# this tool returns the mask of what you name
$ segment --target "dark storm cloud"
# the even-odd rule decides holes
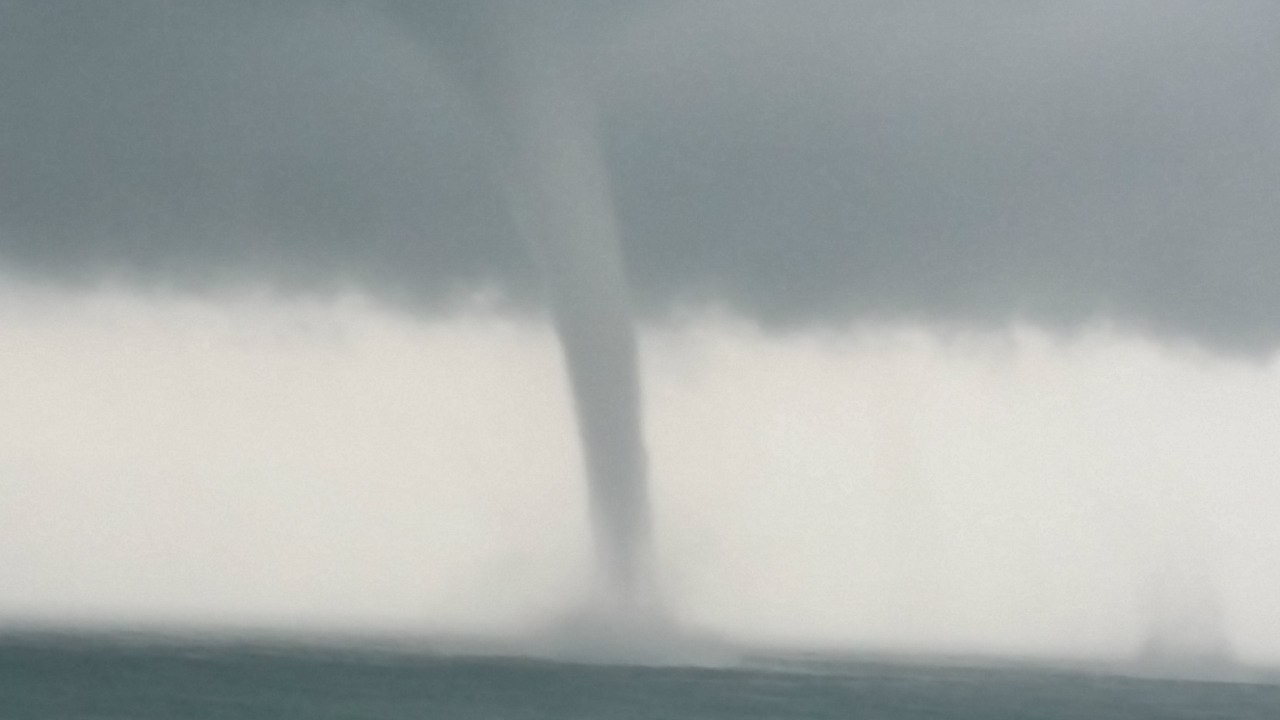
[[[772,13],[767,23],[724,15],[689,19],[698,29],[668,51],[678,58],[650,93],[623,99],[612,118],[619,209],[634,252],[632,270],[639,286],[675,292],[700,285],[768,319],[841,318],[857,313],[1001,321],[1014,314],[1055,323],[1103,315],[1211,340],[1272,343],[1276,338],[1280,252],[1273,240],[1280,183],[1280,61],[1274,12],[1251,6],[1110,3],[1000,4],[942,11],[910,4],[892,11]],[[700,45],[698,40],[718,33],[725,41]]]
[[[1083,2],[1061,3],[743,3],[543,4],[529,21],[549,24],[592,80],[634,294],[649,312],[709,299],[780,325],[876,317],[998,324],[1016,317],[1062,327],[1099,317],[1228,347],[1272,347],[1280,338],[1280,248],[1273,240],[1280,216],[1280,18],[1270,3]],[[426,303],[486,282],[524,298],[537,281],[494,181],[488,129],[467,87],[489,59],[475,50],[453,4],[248,4],[7,2],[0,9],[0,257],[11,266],[60,277],[92,277],[104,270],[167,283],[254,279],[311,285],[347,280]]]
[[[526,264],[487,174],[482,144],[455,88],[422,58],[416,40],[406,37],[373,8],[350,4],[273,3],[265,10],[255,4],[132,2],[6,3],[0,23],[0,163],[0,252],[10,263],[58,275],[89,277],[104,270],[149,280],[201,283],[250,277],[311,284],[340,279],[435,296],[487,277],[509,276]]]

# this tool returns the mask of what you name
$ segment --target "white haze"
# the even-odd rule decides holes
[[[687,624],[753,643],[1122,656],[1137,648],[1158,623],[1156,609],[1207,593],[1215,598],[1234,649],[1245,660],[1280,660],[1280,525],[1280,447],[1280,363],[1226,359],[1100,326],[1066,338],[1027,328],[992,334],[950,333],[899,324],[774,336],[728,315],[707,311],[640,331],[660,581],[675,614]],[[0,615],[8,622],[69,621],[505,633],[574,607],[591,577],[585,493],[561,357],[550,325],[479,310],[425,323],[349,294],[331,302],[283,301],[266,294],[218,301],[110,290],[74,295],[9,284],[0,303],[0,577]]]

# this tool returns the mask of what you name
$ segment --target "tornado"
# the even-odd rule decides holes
[[[588,486],[590,514],[602,586],[610,603],[644,604],[652,600],[649,574],[650,515],[636,341],[619,236],[607,175],[596,134],[593,108],[567,71],[535,53],[528,63],[516,68],[506,99],[505,188],[516,225],[541,272],[571,385]]]
[[[582,63],[552,39],[555,23],[533,3],[442,4],[430,17],[418,13],[419,28],[426,29],[473,104],[488,147],[487,155],[516,227],[540,273],[567,370],[581,443],[598,579],[597,610],[610,615],[657,608],[650,547],[651,525],[636,339],[617,221],[598,135],[595,109],[581,75]]]

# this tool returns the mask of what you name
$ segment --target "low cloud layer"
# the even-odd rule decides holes
[[[584,68],[592,84],[634,295],[649,314],[701,303],[723,305],[777,327],[888,318],[988,326],[1019,320],[1063,328],[1099,319],[1226,349],[1270,349],[1280,341],[1280,246],[1273,241],[1280,219],[1280,12],[1265,2],[982,3],[947,9],[911,4],[814,2],[795,6],[753,2],[621,5],[554,2],[528,18],[556,32],[566,58]],[[522,305],[537,296],[538,279],[510,220],[488,152],[491,139],[467,88],[488,58],[474,51],[448,2],[408,14],[392,4],[43,3],[0,1],[0,259],[8,270],[77,283],[109,277],[180,288],[257,284],[322,291],[353,284],[424,309],[490,290]]]

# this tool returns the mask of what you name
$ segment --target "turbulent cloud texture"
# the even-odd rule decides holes
[[[780,326],[873,318],[988,325],[1020,320],[1066,328],[1098,318],[1225,348],[1267,349],[1280,342],[1280,247],[1273,241],[1280,218],[1280,12],[1268,2],[972,3],[967,4],[810,2],[548,3],[527,18],[553,34],[567,61],[582,68],[593,89],[628,267],[640,307],[653,314],[708,301]],[[493,60],[472,46],[454,2],[426,3],[409,17],[395,4],[325,3],[43,2],[8,0],[0,3],[0,257],[6,268],[73,282],[109,276],[183,287],[265,283],[314,290],[355,283],[423,308],[489,288],[520,304],[536,296],[537,275],[515,232],[487,149],[492,142],[467,89]]]

